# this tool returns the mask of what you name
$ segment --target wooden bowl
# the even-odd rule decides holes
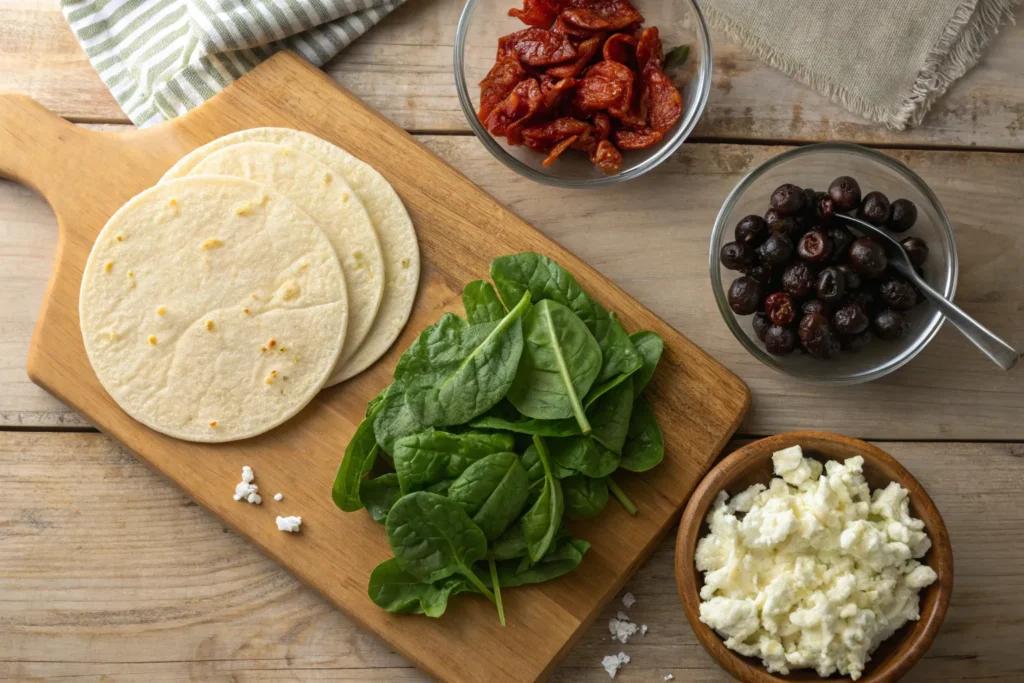
[[[675,557],[677,586],[687,619],[704,648],[729,672],[738,679],[750,683],[799,681],[850,680],[837,675],[822,680],[813,669],[797,670],[785,676],[768,673],[758,659],[745,657],[727,648],[718,634],[699,620],[700,591],[704,578],[694,565],[695,549],[699,539],[708,533],[706,516],[717,494],[724,489],[732,496],[757,483],[767,484],[773,475],[772,453],[799,444],[806,455],[820,460],[843,460],[860,454],[864,459],[864,476],[873,490],[895,481],[909,491],[911,513],[923,521],[933,545],[922,561],[932,567],[938,575],[937,581],[921,591],[921,619],[906,625],[881,644],[871,657],[858,683],[886,683],[898,681],[922,656],[933,642],[947,611],[953,587],[953,564],[952,551],[946,527],[934,503],[917,480],[891,456],[866,442],[834,434],[807,431],[780,434],[751,443],[726,457],[706,475],[691,497],[683,514],[678,534]]]

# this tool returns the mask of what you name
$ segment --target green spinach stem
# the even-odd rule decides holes
[[[609,489],[629,513],[634,516],[637,515],[638,511],[636,506],[620,487],[614,482],[610,476],[606,476],[605,480]]]
[[[500,623],[505,628],[506,622],[501,595],[500,587],[495,560],[491,557],[488,561],[489,565],[494,595]]]
[[[477,589],[489,599],[492,603],[496,602],[494,594],[487,587],[476,575],[472,568],[468,566],[463,573]]]

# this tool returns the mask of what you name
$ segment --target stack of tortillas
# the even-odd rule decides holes
[[[313,135],[289,129],[263,128],[234,133],[196,149],[173,166],[156,186],[134,197],[109,220],[95,242],[84,272],[80,296],[80,321],[87,355],[104,388],[129,415],[157,431],[185,440],[215,442],[246,438],[265,432],[295,415],[322,389],[361,373],[390,348],[408,319],[419,282],[419,252],[413,225],[397,193],[376,170],[335,145]]]

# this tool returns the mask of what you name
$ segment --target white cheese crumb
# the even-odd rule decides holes
[[[244,500],[251,504],[261,504],[262,498],[257,494],[258,486],[253,483],[254,479],[254,474],[252,468],[246,465],[242,469],[242,481],[237,484],[233,498],[237,501]]]
[[[632,636],[638,632],[639,628],[636,624],[632,622],[626,614],[620,611],[616,617],[609,620],[608,626],[612,640],[618,640],[621,644],[626,644]]]
[[[623,605],[628,609],[632,607],[636,602],[636,597],[630,592],[628,592],[623,595],[622,600]]]
[[[613,655],[605,656],[602,660],[602,665],[611,678],[614,679],[618,670],[625,664],[630,662],[630,657],[623,652],[621,652],[617,655]]]
[[[274,499],[275,501],[279,501],[283,500],[283,494],[279,492],[274,495]]]
[[[663,678],[664,681],[669,681],[674,680],[674,675],[670,673],[666,675]]]
[[[647,633],[648,629],[648,627],[646,624],[642,624],[640,628],[641,635],[645,637]]]
[[[299,532],[301,528],[302,520],[300,516],[287,516],[289,517],[276,516],[276,522],[277,526],[280,531],[295,533]]]

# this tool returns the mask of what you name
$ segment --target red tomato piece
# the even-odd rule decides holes
[[[668,131],[680,119],[682,112],[682,100],[681,95],[673,83],[662,71],[653,69],[650,63],[643,75],[645,85],[644,90],[648,93],[649,103],[649,119],[651,128],[661,133]]]
[[[632,64],[635,57],[638,41],[630,35],[626,33],[617,33],[610,36],[603,46],[603,57],[605,61],[612,61],[628,65]]]
[[[598,141],[606,139],[610,137],[612,132],[610,116],[603,112],[599,112],[593,116],[593,124]]]
[[[524,23],[534,27],[547,29],[551,27],[557,16],[558,12],[558,8],[546,0],[525,0],[523,9],[513,8],[508,11],[508,15],[512,17],[518,18]]]
[[[558,106],[564,92],[575,87],[579,82],[574,78],[563,78],[557,81],[549,76],[544,76],[541,81],[541,90],[544,96],[544,101],[543,106],[545,111],[549,112],[555,110]]]
[[[535,79],[526,79],[515,86],[513,90],[506,99],[491,111],[484,123],[488,131],[497,136],[506,136],[510,145],[521,144],[521,128],[540,110],[543,103],[543,96],[539,85]]]
[[[592,126],[584,121],[566,117],[544,123],[536,124],[523,128],[522,133],[523,144],[532,149],[545,152],[551,149],[553,145],[569,137],[576,137],[586,134]]]
[[[628,0],[569,0],[569,8],[562,11],[560,17],[566,24],[589,30],[597,31],[618,30],[634,24],[643,22],[644,18]]]
[[[590,159],[601,171],[607,175],[611,175],[617,173],[620,169],[623,162],[623,158],[621,153],[612,143],[607,140],[602,140],[597,146]]]
[[[615,132],[615,142],[619,149],[626,150],[635,150],[644,149],[652,146],[662,139],[663,133],[647,127],[633,129],[621,129]]]
[[[642,31],[636,50],[636,58],[639,72],[642,73],[646,71],[649,65],[654,67],[659,71],[663,71],[663,65],[664,57],[662,44],[657,27],[652,27]]]
[[[548,74],[557,78],[574,78],[579,76],[598,52],[604,39],[604,33],[599,33],[581,42],[576,48],[578,57],[573,64],[568,64],[551,67],[546,70]]]
[[[555,162],[562,153],[576,142],[579,136],[571,136],[555,145],[548,156],[542,163],[545,166],[549,166]]]
[[[491,111],[509,95],[518,83],[526,78],[526,73],[517,58],[505,57],[500,57],[480,85],[481,91],[480,107],[477,115],[481,121],[486,120]]]
[[[558,34],[546,29],[534,28],[528,28],[499,38],[498,50],[499,58],[503,55],[515,53],[523,64],[531,66],[544,66],[556,64],[573,59],[577,56],[577,51],[567,36]]]
[[[628,112],[633,98],[634,82],[634,74],[629,68],[622,64],[612,61],[601,61],[591,67],[578,87],[575,102],[584,111],[594,111],[605,109],[615,117],[624,116]]]

